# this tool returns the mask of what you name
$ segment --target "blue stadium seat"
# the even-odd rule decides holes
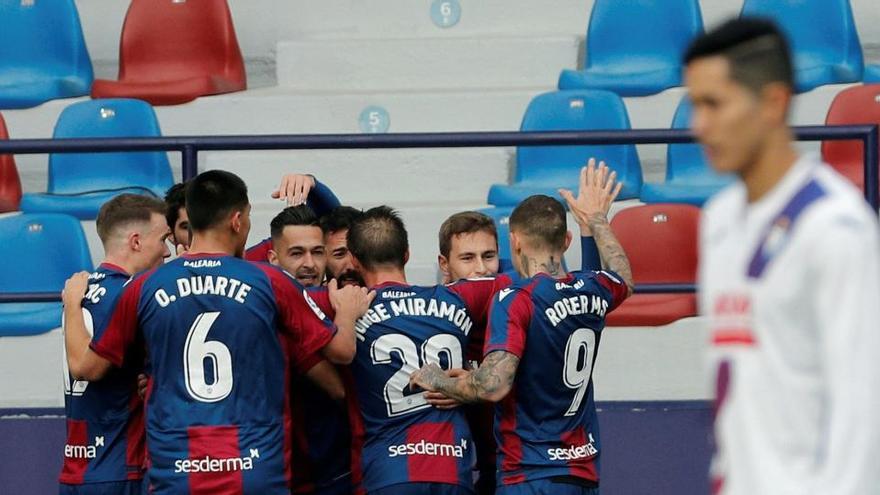
[[[478,211],[487,215],[493,219],[497,231],[498,249],[498,255],[501,266],[500,270],[501,272],[513,269],[511,264],[510,257],[509,226],[509,217],[515,206],[508,206],[504,207],[491,207],[479,210]]]
[[[88,95],[93,79],[93,71],[90,58],[85,44],[78,14],[73,0],[44,1],[40,0],[0,0],[0,109],[13,109],[33,107],[51,99]]]
[[[587,44],[584,70],[563,70],[558,81],[558,89],[602,89],[614,91],[622,96],[643,96],[657,93],[681,84],[682,71],[681,58],[689,42],[704,30],[698,0],[596,0],[591,13],[587,33]]]
[[[161,198],[172,183],[173,178],[166,152],[115,152],[111,153],[64,153],[52,154],[49,159],[48,193],[42,194],[25,194],[22,199],[21,210],[27,213],[47,212],[64,213],[83,219],[94,219],[101,205],[113,197],[124,192],[154,195]],[[153,108],[143,101],[131,99],[107,99],[84,101],[70,105],[61,113],[55,127],[54,138],[98,137],[147,137],[162,136]]]
[[[849,0],[827,0],[817,1],[791,0],[746,0],[743,6],[742,15],[769,17],[776,21],[787,34],[794,54],[795,75],[797,92],[806,92],[823,85],[858,82],[862,80],[864,68],[863,55]]]
[[[513,185],[496,184],[491,187],[488,196],[488,203],[497,206],[513,206],[532,194],[544,194],[558,198],[557,188],[563,187],[576,190],[580,170],[591,156],[604,161],[616,171],[624,186],[619,199],[637,198],[642,184],[641,168],[635,145],[598,145],[594,146],[553,146],[521,147],[517,148],[517,162]],[[530,102],[522,121],[521,131],[570,130],[609,130],[630,129],[628,114],[621,98],[614,93],[596,90],[550,92],[539,95]]]
[[[666,180],[662,183],[646,183],[642,186],[640,199],[646,203],[684,203],[700,206],[714,194],[733,181],[733,177],[718,175],[708,163],[700,146],[696,144],[673,144],[668,146],[667,159]],[[691,105],[685,96],[681,101],[673,119],[672,128],[677,129],[689,128],[691,113]]]
[[[865,83],[880,83],[880,65],[870,65],[865,68],[864,76],[863,79]]]
[[[0,218],[0,259],[6,260],[0,274],[0,293],[60,292],[63,288],[65,280],[73,273],[81,270],[92,271],[92,263],[85,237],[79,222],[75,218],[65,215],[53,214],[21,215]],[[14,336],[39,334],[61,326],[61,303],[0,303],[0,336]]]

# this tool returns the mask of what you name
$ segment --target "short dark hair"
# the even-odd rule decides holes
[[[324,234],[328,234],[349,229],[351,225],[363,212],[355,208],[348,206],[339,206],[324,215],[320,218],[320,225]]]
[[[695,60],[713,56],[721,56],[728,60],[730,65],[731,78],[756,93],[771,83],[782,83],[793,89],[795,87],[792,57],[787,39],[775,22],[769,19],[758,17],[741,17],[727,22],[695,39],[691,44],[684,57],[685,66]]]
[[[445,220],[440,227],[439,236],[439,251],[444,257],[448,257],[450,253],[452,244],[452,238],[458,235],[479,232],[485,232],[493,236],[497,240],[497,229],[491,217],[482,213],[474,211],[464,211],[452,215]]]
[[[195,231],[204,231],[218,224],[232,212],[236,210],[243,210],[249,203],[246,184],[236,174],[221,170],[211,170],[202,173],[190,181],[186,187],[185,201],[191,229]]]
[[[367,210],[352,222],[347,233],[347,242],[348,248],[353,255],[365,269],[371,270],[383,265],[388,265],[398,268],[404,267],[409,246],[407,232],[400,216],[395,210],[388,206],[383,205]]]
[[[165,214],[166,221],[170,229],[174,229],[176,223],[179,218],[179,211],[181,208],[185,208],[186,202],[185,203],[186,183],[184,182],[172,185],[167,191],[164,198],[164,201],[167,207],[167,210]]]
[[[565,209],[560,202],[546,195],[533,195],[521,202],[513,211],[509,218],[509,225],[511,232],[521,232],[533,241],[543,247],[551,249],[564,249],[567,229],[567,222]]]
[[[288,226],[311,226],[320,227],[318,219],[312,210],[307,205],[291,206],[284,209],[270,221],[270,230],[272,239],[278,239],[283,233],[284,228]]]
[[[164,202],[154,197],[135,194],[125,193],[114,197],[101,206],[96,221],[97,232],[103,244],[108,241],[116,229],[130,223],[140,222],[148,223],[154,213],[162,215],[166,215],[166,206]]]

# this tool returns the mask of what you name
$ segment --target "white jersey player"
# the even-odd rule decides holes
[[[838,495],[880,494],[880,361],[875,357],[880,347],[880,234],[877,218],[855,188],[815,157],[796,153],[786,121],[793,86],[790,54],[776,26],[766,21],[742,19],[725,24],[695,41],[686,57],[688,90],[695,106],[693,127],[715,169],[736,174],[740,180],[714,197],[705,209],[701,227],[700,303],[712,329],[710,359],[716,382],[715,455],[712,465],[713,492],[728,495],[832,493]]]

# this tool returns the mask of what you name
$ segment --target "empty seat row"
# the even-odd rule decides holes
[[[682,84],[682,57],[690,41],[704,31],[699,0],[595,0],[587,29],[587,45],[583,70],[563,70],[558,81],[558,89],[603,89],[613,91],[623,96],[643,96],[653,94]],[[793,49],[797,92],[806,92],[822,85],[858,82],[880,82],[880,67],[864,67],[862,50],[849,0],[826,0],[806,2],[802,0],[745,0],[740,15],[773,18],[787,34]]]
[[[21,187],[13,156],[0,154],[0,212],[14,211],[20,208],[24,213],[63,213],[83,220],[95,218],[102,204],[116,195],[126,192],[154,195],[161,198],[174,181],[167,155],[163,152],[111,152],[107,153],[52,153],[49,158],[47,193],[22,193]],[[132,99],[105,99],[79,102],[70,105],[60,114],[53,134],[53,138],[68,138],[157,137],[162,135],[153,108],[144,101]],[[8,137],[5,125],[0,115],[0,140]]]
[[[677,144],[668,146],[666,183],[658,184],[643,184],[640,161],[634,145],[534,146],[517,148],[514,184],[496,184],[489,190],[487,202],[498,207],[511,207],[532,194],[556,195],[556,189],[560,187],[576,188],[577,171],[590,157],[604,161],[615,170],[623,186],[619,199],[641,199],[646,202],[681,202],[699,205],[729,182],[729,178],[716,175],[708,165],[699,146]],[[629,130],[630,126],[627,111],[622,99],[614,93],[600,90],[570,90],[545,93],[534,98],[526,110],[520,127],[522,131],[576,130]],[[672,128],[687,128],[690,117],[690,104],[684,99],[680,104],[672,123]]]
[[[200,96],[245,90],[246,86],[245,68],[226,0],[131,0],[122,31],[118,80],[93,80],[93,71],[74,0],[38,1],[0,0],[0,109],[29,108],[53,99],[89,95],[95,98],[124,97],[142,99],[156,105],[180,104]]]

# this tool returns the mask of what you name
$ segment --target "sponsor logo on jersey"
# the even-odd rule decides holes
[[[190,261],[184,261],[184,266],[191,268],[213,268],[222,266],[222,262],[219,260],[203,259],[198,260]]]
[[[97,448],[105,446],[105,440],[104,436],[96,436],[94,444],[90,445],[74,445],[66,444],[64,448],[64,456],[68,458],[83,459],[92,459],[96,458]]]
[[[255,459],[259,459],[259,449],[250,449],[250,455],[245,457],[217,458],[207,455],[197,459],[179,459],[174,462],[174,473],[212,473],[242,471],[248,471],[253,469]]]
[[[572,446],[561,448],[553,448],[547,449],[548,456],[551,461],[565,461],[591,458],[599,453],[594,444],[595,441],[592,434],[589,434],[589,441],[585,444],[577,446]]]
[[[326,319],[325,313],[321,310],[317,304],[309,295],[305,288],[302,293],[305,300],[309,306],[318,318],[322,320]]]
[[[416,443],[407,443],[396,445],[392,445],[388,447],[389,457],[393,457],[414,455],[424,455],[442,457],[447,457],[464,458],[468,445],[467,439],[462,439],[459,445],[451,444],[429,442],[424,439]]]

